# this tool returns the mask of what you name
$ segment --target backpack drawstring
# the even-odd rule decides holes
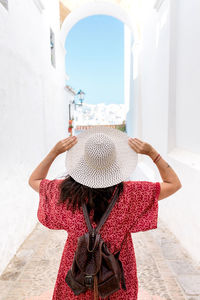
[[[97,276],[98,275],[94,276],[94,300],[99,300],[98,291],[98,287]],[[108,300],[110,300],[110,296],[108,296]]]
[[[97,275],[95,275],[94,278],[94,300],[98,300],[99,299],[98,294],[98,288]]]

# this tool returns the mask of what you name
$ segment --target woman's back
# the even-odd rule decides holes
[[[160,191],[160,182],[136,181],[125,181],[123,191],[120,195],[107,220],[100,230],[100,234],[112,253],[117,252],[125,236],[127,236],[120,253],[120,259],[123,265],[126,282],[127,292],[121,289],[110,296],[110,299],[124,299],[137,300],[138,286],[137,273],[134,249],[131,237],[131,233],[153,229],[157,227],[158,209],[158,199]],[[66,210],[66,206],[63,202],[58,205],[58,201],[60,194],[59,185],[64,181],[59,179],[53,180],[43,179],[40,184],[40,199],[37,216],[39,221],[45,226],[51,229],[62,229],[68,231],[68,238],[64,248],[54,291],[53,300],[73,299],[78,299],[65,282],[64,279],[73,262],[74,255],[77,245],[77,238],[88,231],[84,218],[83,212],[77,209],[73,214],[71,210]],[[90,299],[92,291],[88,290],[85,294],[79,296],[79,299]],[[91,222],[92,221],[93,211],[90,211]],[[96,227],[95,221],[91,226]]]

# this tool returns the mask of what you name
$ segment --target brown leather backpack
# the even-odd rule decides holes
[[[105,298],[109,296],[120,289],[120,281],[123,289],[126,290],[124,274],[122,263],[119,259],[119,256],[122,246],[121,244],[120,250],[116,254],[112,254],[107,247],[106,243],[104,242],[99,233],[100,229],[108,217],[117,199],[118,185],[117,187],[114,196],[102,217],[97,227],[93,228],[91,224],[87,209],[86,204],[82,206],[85,219],[89,232],[86,233],[78,238],[78,243],[72,265],[66,276],[65,280],[69,287],[70,287],[76,296],[86,292],[89,289],[94,291],[94,299]],[[123,245],[126,235],[122,243]]]

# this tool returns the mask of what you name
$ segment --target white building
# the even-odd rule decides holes
[[[199,16],[200,6],[200,1],[192,0],[166,1],[154,1],[156,5],[150,5],[145,9],[146,14],[141,28],[142,36],[139,57],[139,71],[135,101],[136,121],[135,134],[152,144],[177,173],[180,178],[183,187],[177,193],[160,202],[159,214],[168,227],[176,236],[185,248],[196,261],[200,262],[199,212],[200,208],[199,194],[200,174],[200,139],[198,133],[200,126],[199,112],[200,108],[200,91],[199,87],[200,69],[200,20]],[[145,176],[150,180],[160,180],[160,174],[148,157],[143,157],[140,166]],[[148,168],[155,170],[151,175]]]
[[[59,7],[58,1],[38,0],[30,0],[10,1],[0,0],[0,108],[0,139],[1,151],[0,160],[1,170],[0,174],[1,190],[0,235],[1,235],[0,250],[1,261],[0,266],[0,272],[4,269],[21,244],[35,226],[37,221],[38,194],[32,190],[28,184],[29,177],[34,169],[58,140],[68,136],[68,111],[67,94],[64,88],[66,78],[64,57],[65,53],[59,38],[60,30]],[[50,175],[55,176],[55,170]],[[59,157],[56,164],[60,163]]]
[[[126,0],[93,1],[89,0],[62,0],[60,6],[62,11],[61,44],[59,38],[59,0],[30,0],[12,1],[0,0],[0,51],[1,143],[1,200],[2,206],[0,222],[1,234],[0,254],[1,258],[0,270],[2,271],[17,249],[33,228],[37,221],[36,212],[38,205],[38,195],[27,185],[30,173],[58,140],[68,136],[68,113],[69,96],[64,88],[66,84],[65,79],[64,47],[66,36],[74,25],[83,18],[97,14],[105,14],[115,17],[124,22],[125,42],[125,101],[127,116],[128,135],[137,137],[152,144],[175,170],[180,178],[183,189],[159,203],[159,215],[193,258],[198,262],[200,261],[199,215],[200,205],[199,197],[200,169],[200,140],[198,135],[200,103],[199,79],[200,75],[200,43],[199,36],[200,20],[199,16],[200,4],[199,0],[142,0],[138,1]],[[141,155],[138,166],[143,173],[142,180],[161,181],[157,168],[149,158]],[[51,167],[48,178],[55,177],[55,173],[63,171],[64,157],[59,157]]]
[[[123,104],[111,104],[107,105],[103,103],[95,104],[91,104],[83,103],[83,105],[82,106],[78,106],[75,111],[75,115],[74,126],[81,125],[109,125],[122,124],[123,122],[126,118],[125,105]]]

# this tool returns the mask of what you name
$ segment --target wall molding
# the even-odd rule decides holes
[[[41,0],[33,0],[33,1],[38,9],[40,9],[38,10],[42,13],[44,9],[44,6]]]
[[[0,4],[7,10],[8,10],[8,0],[0,0]]]
[[[160,8],[165,1],[166,0],[156,0],[154,6],[154,10],[155,8],[158,12],[160,9]]]
[[[168,97],[168,140],[167,151],[169,152],[173,150],[176,146],[176,139],[177,141],[176,132],[177,125],[176,122],[176,101],[177,103],[176,94],[176,80],[177,58],[176,59],[177,48],[177,1],[173,1],[170,3],[169,10],[169,20],[170,24],[169,25],[169,70],[168,81],[169,79],[168,86],[169,90],[167,91],[169,92]]]

